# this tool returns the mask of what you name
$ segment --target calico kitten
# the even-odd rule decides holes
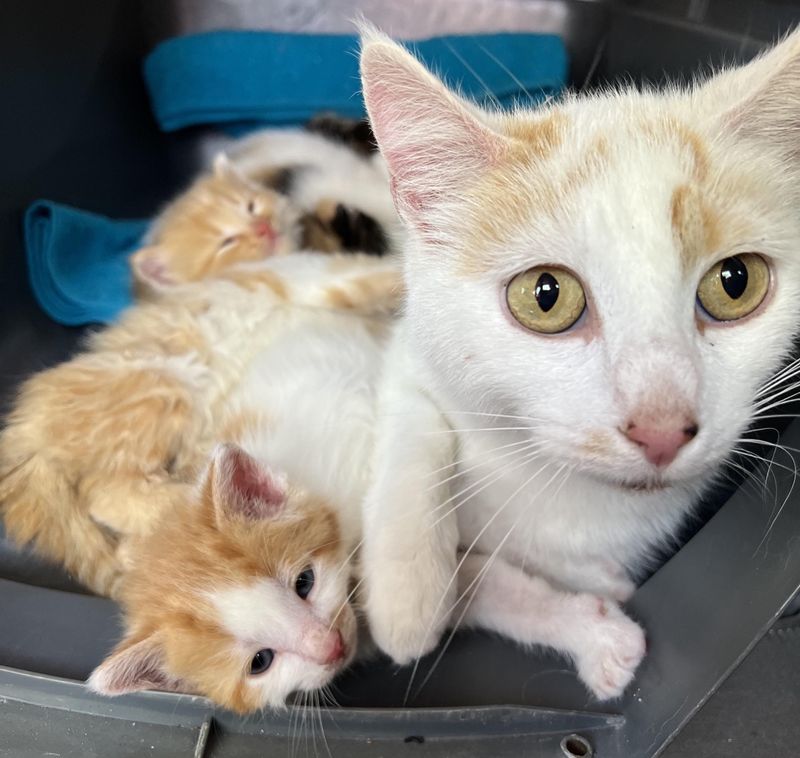
[[[457,547],[498,555],[526,570],[505,593],[524,592],[528,582],[537,582],[542,594],[517,621],[524,634],[581,591],[622,602],[635,590],[632,580],[656,547],[670,539],[702,492],[708,488],[764,403],[765,384],[789,353],[800,315],[800,167],[798,163],[800,68],[800,31],[741,69],[727,70],[684,91],[644,92],[628,89],[562,99],[535,111],[487,112],[453,94],[409,53],[378,32],[365,32],[360,67],[370,119],[390,174],[394,200],[408,230],[405,271],[408,300],[387,360],[372,488],[365,502],[366,609],[377,644],[401,663],[434,647],[457,602]],[[621,693],[643,649],[640,638],[627,634],[615,643],[628,666],[583,677],[591,687]],[[597,609],[588,604],[563,631],[592,622]]]
[[[170,286],[169,295],[129,308],[118,323],[92,336],[86,350],[67,362],[34,375],[23,384],[0,437],[0,509],[8,535],[20,543],[31,543],[40,554],[59,562],[94,592],[115,596],[123,570],[124,541],[128,535],[148,533],[162,511],[184,502],[214,441],[230,397],[261,348],[280,337],[286,317],[299,305],[304,312],[339,310],[387,312],[397,305],[400,292],[396,264],[369,256],[296,253],[218,270],[212,279]]]

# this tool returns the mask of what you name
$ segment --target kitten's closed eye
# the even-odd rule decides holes
[[[253,658],[250,665],[250,675],[255,676],[263,673],[269,669],[274,659],[274,651],[270,649],[261,649]]]

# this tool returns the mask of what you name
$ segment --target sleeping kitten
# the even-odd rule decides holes
[[[656,547],[669,540],[763,406],[764,384],[789,354],[800,315],[800,169],[798,162],[800,67],[800,31],[749,65],[721,73],[687,91],[643,92],[621,90],[555,101],[536,111],[486,112],[454,95],[406,51],[375,31],[365,32],[360,67],[370,119],[390,174],[394,200],[408,230],[405,270],[407,304],[389,353],[383,388],[373,484],[365,502],[366,610],[377,644],[401,663],[433,648],[457,603],[457,548],[499,555],[526,570],[502,591],[512,596],[536,581],[540,595],[517,620],[517,630],[528,634],[582,590],[622,602],[635,590],[632,580]],[[617,653],[628,665],[584,676],[590,687],[617,695],[627,683],[644,647],[635,634],[617,639]],[[593,622],[597,609],[588,604],[562,632]],[[569,641],[542,635],[541,641],[563,649]]]
[[[297,253],[219,269],[213,279],[171,286],[169,296],[134,306],[114,325],[92,336],[86,350],[67,362],[34,375],[23,384],[0,437],[0,509],[8,535],[20,543],[32,543],[39,553],[61,563],[80,581],[99,594],[116,595],[122,571],[125,536],[148,533],[162,511],[184,502],[215,439],[230,396],[261,349],[280,336],[286,319],[297,305],[305,311],[345,310],[387,312],[396,306],[400,292],[396,264],[369,256]]]

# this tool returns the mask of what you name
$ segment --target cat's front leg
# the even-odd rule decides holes
[[[406,663],[434,649],[445,628],[455,600],[457,585],[455,574],[458,533],[455,512],[446,500],[444,481],[452,472],[455,444],[454,435],[434,403],[418,389],[400,360],[389,366],[379,409],[379,424],[372,483],[364,503],[364,535],[363,562],[367,616],[372,634],[378,646],[398,663]]]
[[[618,605],[610,600],[585,593],[571,593],[558,590],[541,578],[529,575],[499,558],[482,555],[467,555],[461,562],[458,579],[460,605],[454,614],[454,620],[463,615],[462,624],[494,631],[525,645],[546,645],[572,658],[582,681],[597,698],[602,700],[619,696],[630,682],[645,652],[645,637],[642,629],[624,614]]]

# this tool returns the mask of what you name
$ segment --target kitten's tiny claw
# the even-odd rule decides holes
[[[591,618],[583,648],[577,657],[577,667],[580,678],[599,700],[610,699],[621,695],[631,680],[646,651],[645,635],[640,626],[626,616],[618,606],[612,602],[593,598],[594,602],[599,604]]]

